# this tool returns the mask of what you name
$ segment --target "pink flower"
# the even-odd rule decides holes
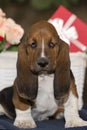
[[[17,44],[21,41],[20,40],[22,37],[24,33],[24,31],[21,27],[21,26],[15,23],[15,21],[10,18],[9,17],[6,21],[5,28],[6,26],[6,39],[9,43],[13,44]]]
[[[24,33],[24,31],[22,27],[20,25],[16,24],[14,20],[10,18],[6,18],[5,15],[5,14],[0,8],[0,36],[5,37],[7,42],[9,42],[11,44],[17,44],[21,41],[20,40],[22,37]]]
[[[6,18],[2,17],[0,17],[0,35],[4,37],[5,35],[6,30],[5,26]]]
[[[5,15],[5,14],[0,7],[0,17],[4,17]]]
[[[7,49],[11,47],[11,44],[7,42],[4,47],[4,49]]]
[[[0,35],[4,37],[5,36],[6,36],[6,40],[10,43],[13,44],[17,44],[21,41],[20,40],[22,37],[24,33],[24,31],[21,26],[17,24],[11,19],[9,18],[7,19],[3,18],[5,19],[0,19]]]

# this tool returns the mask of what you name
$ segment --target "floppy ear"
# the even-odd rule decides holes
[[[29,58],[29,54],[27,54],[26,49],[26,45],[24,44],[20,44],[18,51],[18,55],[17,68],[17,77],[15,81],[16,88],[18,92],[19,95],[24,98],[31,100],[35,99],[37,94],[38,86],[38,79],[36,78],[39,78],[30,71],[29,63],[30,65],[29,61],[28,56]]]
[[[70,85],[70,66],[69,51],[69,46],[61,40],[60,39],[59,52],[57,59],[57,64],[55,72],[54,81],[54,95],[56,99],[59,99],[68,93]]]

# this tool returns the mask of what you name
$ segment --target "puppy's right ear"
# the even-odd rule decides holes
[[[19,46],[18,53],[17,68],[17,77],[15,81],[16,88],[20,96],[27,99],[31,100],[35,99],[37,95],[38,85],[38,77],[31,72],[30,70],[30,66],[28,65],[30,65],[29,61],[30,62],[29,58],[32,56],[27,55],[27,51],[26,44],[22,44],[22,42]]]

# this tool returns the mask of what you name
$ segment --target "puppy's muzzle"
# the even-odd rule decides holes
[[[48,62],[47,58],[40,58],[37,63],[39,67],[43,68],[47,67],[49,63]]]

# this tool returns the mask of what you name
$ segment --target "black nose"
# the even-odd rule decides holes
[[[48,60],[45,58],[40,58],[38,62],[38,65],[41,67],[46,67],[48,64]]]

